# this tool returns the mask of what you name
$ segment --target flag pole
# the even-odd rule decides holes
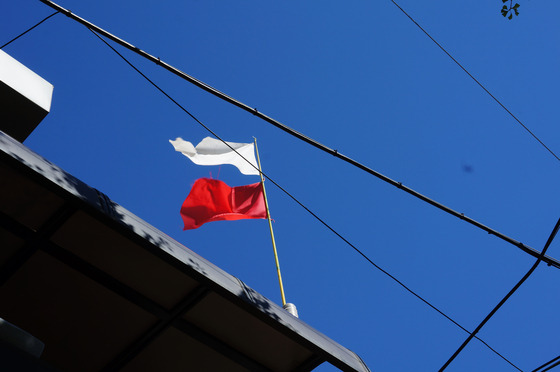
[[[266,192],[264,182],[264,177],[262,172],[261,167],[260,159],[257,144],[257,139],[254,137],[254,141],[257,158],[260,177],[261,177],[261,183],[262,185],[265,204],[272,242],[276,266],[283,306],[286,307],[286,302],[282,280],[279,262],[276,245],[273,230]]]

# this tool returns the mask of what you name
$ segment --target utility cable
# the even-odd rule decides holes
[[[59,11],[55,11],[55,12],[45,18],[27,30],[14,38],[0,47],[0,49],[2,49],[11,43],[19,38],[32,30],[50,18],[59,13]]]
[[[557,362],[545,369],[540,372],[545,372],[551,370],[553,368],[558,366],[559,364],[560,366],[560,361]]]
[[[500,106],[519,124],[537,141],[553,156],[560,162],[560,158],[548,147],[525,125],[503,104],[481,83],[459,62],[440,44],[411,16],[398,4],[393,0],[389,0],[404,14],[431,40],[454,62],[478,85]]]
[[[544,372],[549,370],[559,365],[560,364],[560,360],[559,362],[560,356],[559,356],[555,358],[533,370],[532,372]]]
[[[559,362],[560,356],[557,356],[557,357],[545,363],[532,371],[533,372],[543,372],[547,371],[556,366],[560,364],[560,360]]]
[[[529,277],[535,270],[542,260],[542,258],[552,242],[556,235],[560,227],[560,218],[556,224],[549,237],[539,257],[533,265],[529,270],[522,278],[497,305],[493,309],[467,338],[463,343],[448,360],[440,369],[440,372],[444,371],[447,367],[454,359],[480,330],[500,308]]]
[[[373,266],[397,283],[403,288],[464,331],[470,335],[470,332],[449,316],[425,299],[411,289],[402,282],[385,270],[376,264],[364,253],[313,212],[295,197],[267,175],[261,170],[262,175],[282,191],[310,214],[318,221],[357,252]],[[197,118],[143,73],[104,39],[93,30],[88,28],[89,30],[139,74],[161,93],[164,95],[189,116],[211,134],[221,141],[238,155],[258,170],[260,170],[256,167],[211,129]],[[475,337],[497,355],[518,370],[523,371],[493,348],[482,339]]]
[[[527,253],[535,257],[539,257],[540,253],[536,250],[497,231],[486,226],[481,223],[429,198],[410,188],[342,154],[289,127],[249,106],[227,95],[205,83],[185,73],[140,49],[102,29],[54,3],[49,0],[39,0],[43,3],[85,26],[89,29],[132,51],[164,68],[170,72],[219,98],[240,108],[254,115],[293,136],[366,172],[447,213],[452,215],[493,235],[517,247]],[[541,259],[550,266],[560,268],[560,261],[550,257],[545,256]]]
[[[253,114],[298,138],[355,166],[385,181],[390,183],[419,198],[439,208],[511,243],[517,246],[528,253],[534,255],[539,253],[533,249],[511,239],[475,221],[436,202],[429,199],[397,182],[392,180],[369,168],[329,148],[259,112],[255,109],[248,106],[224,94],[210,86],[182,72],[141,50],[101,29],[94,25],[74,15],[69,11],[59,6],[48,0],[39,0],[42,2],[62,12],[69,17],[83,24],[101,39],[94,29],[106,37],[152,61],[188,81],[217,96]],[[201,124],[197,119],[150,80],[131,64],[127,61],[131,66],[194,119]],[[539,261],[543,260],[549,264],[559,268],[558,262],[545,256],[544,252],[537,256]],[[395,278],[390,276],[402,286],[435,309],[437,309],[409,289]],[[378,269],[382,270],[355,247],[350,245],[356,250]],[[348,243],[349,242],[320,219],[318,219],[332,231]],[[102,39],[106,44],[124,59],[124,57]],[[287,194],[302,206],[304,206],[292,196]],[[458,326],[466,332],[470,334],[464,327]],[[279,185],[269,178],[269,180],[279,187]],[[470,339],[475,338],[480,339],[473,335]],[[205,128],[212,133],[209,128]],[[311,213],[305,206],[304,208]],[[388,272],[382,271],[388,275]],[[446,318],[451,319],[447,315]],[[499,355],[507,361],[504,357]]]
[[[541,372],[545,372],[550,370],[555,367],[558,367],[556,366],[560,365],[560,361],[557,361],[557,362],[540,371]]]

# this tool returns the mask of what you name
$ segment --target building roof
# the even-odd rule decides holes
[[[61,371],[165,371],[194,370],[309,371],[325,361],[345,371],[368,371],[367,367],[357,355],[323,335],[243,283],[131,213],[99,191],[90,187],[4,133],[0,131],[0,247],[0,316],[46,343],[42,359]]]
[[[0,49],[0,115],[1,129],[17,140],[23,142],[27,137],[50,111],[53,91],[54,86]]]

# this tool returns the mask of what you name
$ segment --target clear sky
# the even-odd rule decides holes
[[[62,6],[199,79],[332,148],[500,232],[541,251],[560,214],[558,192],[560,163],[474,82],[390,1],[216,1],[58,0]],[[258,177],[241,175],[233,166],[198,167],[174,150],[167,140],[179,137],[197,143],[209,134],[150,85],[84,27],[59,14],[3,50],[55,85],[51,112],[24,144],[276,302],[281,303],[268,228],[266,220],[216,222],[183,232],[179,209],[196,179],[211,176],[234,186],[258,182]],[[119,46],[118,50],[200,120],[228,141],[248,143],[257,137],[264,171],[378,264],[466,328],[472,331],[533,264],[535,259],[515,247],[429,205],[392,186],[298,140],[259,119],[195,87]],[[372,266],[268,181],[267,186],[287,300],[297,305],[301,319],[354,352],[374,371],[433,371],[439,369],[468,335]],[[500,16],[500,0],[468,2],[403,0],[398,3],[555,153],[560,154],[560,129],[558,125],[558,89],[560,82],[559,2],[520,0],[520,15],[510,21]],[[560,270],[542,265],[479,333],[479,337],[523,370],[530,371],[558,355]],[[54,11],[37,0],[4,1],[0,8],[0,46]],[[447,371],[511,371],[516,370],[475,339],[450,366]],[[560,260],[560,240],[553,242],[547,254]]]

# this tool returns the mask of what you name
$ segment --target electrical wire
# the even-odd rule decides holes
[[[19,38],[21,37],[35,28],[50,18],[59,13],[59,11],[55,11],[55,12],[45,18],[24,32],[12,39],[8,42],[1,46],[0,45],[0,49],[2,49]]]
[[[308,208],[301,202],[267,175],[256,167],[211,129],[197,118],[143,73],[104,39],[92,29],[88,28],[89,30],[139,74],[161,93],[164,95],[189,116],[211,134],[221,141],[233,151],[256,169],[260,171],[264,177],[272,183],[315,218],[318,221],[353,249],[373,266],[394,281],[403,288],[464,331],[470,335],[470,332],[449,316],[425,299],[411,289],[402,282],[385,270],[376,264],[364,253],[339,233],[327,223]],[[497,355],[515,368],[520,371],[522,370],[480,338],[475,336],[476,338]]]
[[[85,26],[92,31],[97,33],[153,62],[179,77],[212,94],[217,97],[242,109],[254,115],[293,136],[366,172],[449,214],[450,214],[495,236],[517,247],[527,253],[535,257],[539,257],[540,252],[491,228],[424,195],[378,172],[367,166],[344,155],[336,150],[328,147],[311,138],[306,136],[299,132],[245,104],[229,96],[207,84],[162,61],[159,57],[155,57],[78,16],[66,9],[61,7],[49,0],[39,0],[43,3]],[[560,261],[550,257],[546,256],[542,258],[549,266],[560,268]]]
[[[533,372],[544,372],[549,370],[560,364],[560,360],[559,362],[560,356],[557,356],[557,357],[545,363],[532,371]]]
[[[467,338],[463,343],[439,370],[440,372],[444,371],[447,367],[481,329],[500,308],[530,276],[541,262],[543,256],[549,247],[556,235],[560,227],[560,218],[556,224],[549,237],[539,257],[533,265],[529,270],[498,304],[493,309]]]
[[[39,0],[52,7],[59,8],[66,15],[76,20],[84,25],[118,54],[138,72],[195,120],[210,132],[219,137],[186,110],[137,69],[88,26],[88,24],[92,26],[103,35],[154,62],[190,82],[223,99],[257,116],[300,139],[349,163],[435,206],[515,245],[527,252],[535,256],[534,250],[495,231],[418,193],[341,154],[286,126],[248,106],[220,92],[208,85],[164,63],[159,59],[152,56],[78,17],[48,0]],[[366,259],[374,266],[389,276],[400,285],[450,320],[470,335],[469,339],[476,338],[480,340],[475,334],[468,331],[411,290],[395,278],[375,264],[364,254],[308,209],[290,194],[271,179],[267,178],[338,236],[342,239]],[[460,67],[504,109],[556,158],[560,159],[477,80],[436,41],[411,17],[395,2],[390,0],[409,18]],[[542,259],[549,264],[559,268],[558,262],[545,256],[544,251],[539,255],[535,268]],[[491,348],[490,349],[520,371],[520,369]],[[520,282],[517,287],[532,273],[533,268]],[[510,293],[503,301],[509,298]],[[485,345],[489,347],[485,342],[481,340]],[[512,293],[518,288],[514,288]]]
[[[454,62],[478,85],[501,107],[520,125],[553,156],[560,162],[560,158],[548,147],[525,125],[503,104],[481,83],[459,62],[440,44],[411,16],[398,4],[393,0],[389,0],[404,14],[431,40]]]
[[[558,366],[559,364],[560,366],[560,361],[557,361],[557,362],[549,366],[545,369],[544,369],[540,372],[545,372],[551,370],[553,368]]]
[[[556,366],[560,364],[560,360],[559,362],[560,356],[557,356],[557,357],[547,362],[533,370],[532,372],[542,372],[547,371]],[[558,362],[554,364],[551,364],[555,362]],[[542,369],[545,368],[547,369]]]

